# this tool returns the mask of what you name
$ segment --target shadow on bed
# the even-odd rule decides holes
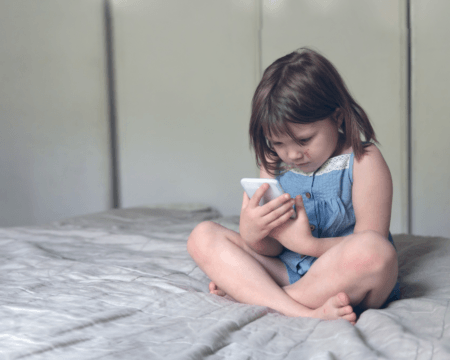
[[[394,235],[394,241],[397,247],[399,267],[399,279],[401,295],[401,299],[407,299],[428,296],[433,296],[439,289],[439,282],[429,281],[435,278],[433,274],[439,272],[439,263],[444,260],[444,256],[446,252],[446,246],[448,246],[448,239],[436,237],[425,237],[409,235]]]

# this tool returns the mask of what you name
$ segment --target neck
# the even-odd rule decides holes
[[[344,138],[344,134],[340,133],[339,134],[337,145],[335,150],[331,157],[339,156],[344,149],[345,143]]]

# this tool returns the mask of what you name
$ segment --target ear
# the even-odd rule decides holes
[[[334,115],[333,118],[337,125],[338,129],[340,129],[343,123],[344,118],[343,116],[343,112],[340,108],[336,108],[336,109],[333,115]]]

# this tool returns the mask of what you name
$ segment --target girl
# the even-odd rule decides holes
[[[287,193],[262,206],[258,204],[269,185],[263,184],[251,199],[244,193],[238,233],[211,222],[203,222],[195,228],[188,239],[187,248],[191,256],[212,281],[210,285],[211,293],[230,296],[239,302],[270,307],[288,316],[315,317],[325,319],[344,319],[354,324],[356,320],[354,309],[380,308],[386,301],[398,295],[398,289],[393,290],[397,280],[398,268],[396,252],[389,232],[392,197],[392,181],[388,167],[380,152],[372,142],[377,142],[373,129],[365,112],[353,99],[334,66],[320,54],[307,48],[302,48],[277,60],[267,68],[253,98],[250,126],[250,137],[262,178],[277,178]],[[291,219],[294,203],[297,211],[297,218]],[[363,134],[365,142],[360,141]]]

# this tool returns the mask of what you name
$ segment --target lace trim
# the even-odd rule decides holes
[[[305,172],[298,168],[282,163],[281,165],[285,170],[295,172],[293,173],[299,174],[305,176],[311,176],[315,175],[317,176],[325,174],[331,172],[331,171],[348,169],[350,164],[350,158],[351,154],[344,154],[329,159],[318,169],[314,172]]]

